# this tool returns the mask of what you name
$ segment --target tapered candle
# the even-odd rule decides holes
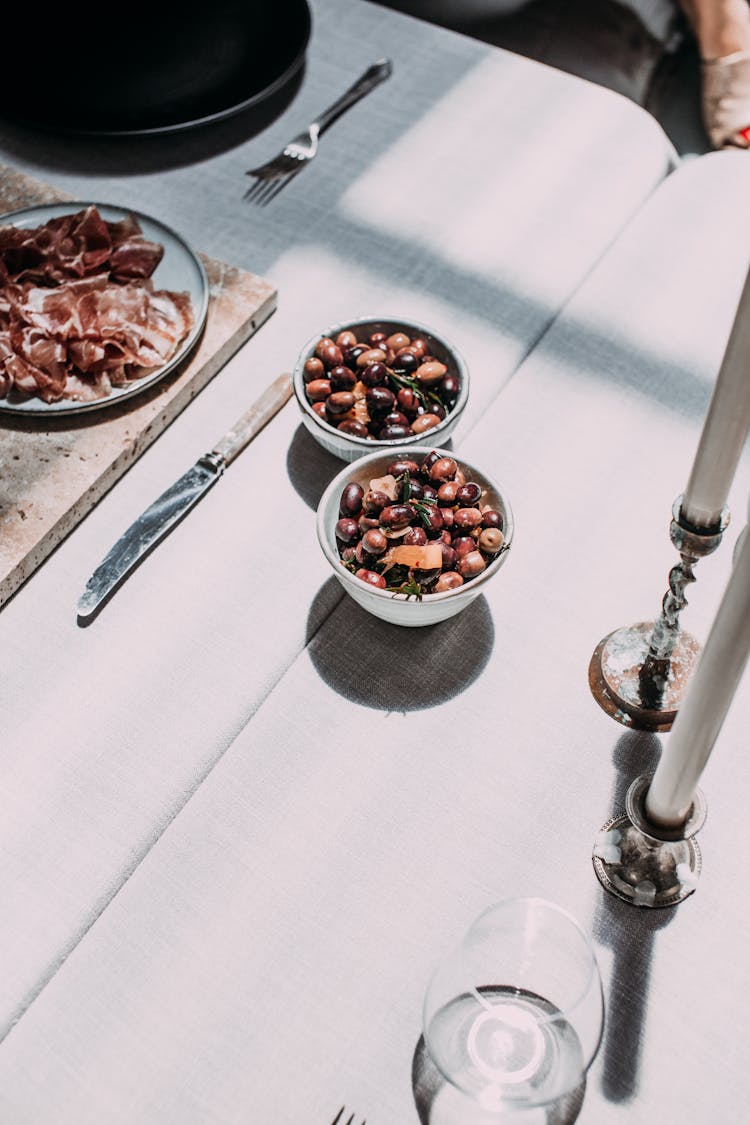
[[[711,399],[692,469],[681,507],[681,513],[686,522],[697,528],[716,527],[719,523],[750,425],[750,271],[742,291],[733,325]]]
[[[659,826],[677,827],[683,824],[689,814],[699,780],[718,736],[750,654],[750,532],[746,530],[738,548],[733,571],[672,729],[645,798],[646,816]]]

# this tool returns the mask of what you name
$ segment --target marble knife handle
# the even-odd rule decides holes
[[[242,415],[214,447],[211,452],[221,458],[225,465],[229,465],[242,451],[264,426],[268,423],[290,398],[292,393],[292,377],[284,373],[276,379],[246,413]]]

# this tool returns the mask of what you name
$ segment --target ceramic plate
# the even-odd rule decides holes
[[[33,51],[9,50],[4,54],[2,113],[33,126],[58,132],[109,136],[160,133],[181,130],[226,118],[265,100],[291,80],[304,61],[312,24],[308,0],[182,0],[178,3],[135,0],[119,10],[119,23],[103,39],[102,0],[78,0],[62,52],[59,37],[44,31],[33,37]],[[27,9],[7,12],[12,29],[4,28],[7,43],[28,41]],[[13,21],[19,24],[14,38]]]
[[[126,386],[113,389],[105,398],[83,402],[67,400],[51,403],[35,398],[18,397],[16,401],[0,398],[0,411],[39,416],[79,413],[104,408],[141,393],[175,369],[191,352],[203,331],[208,309],[209,287],[204,267],[195,252],[177,233],[159,221],[137,211],[107,204],[94,203],[102,217],[108,221],[117,221],[132,213],[138,220],[145,238],[158,242],[164,247],[164,256],[152,276],[156,288],[187,292],[191,300],[195,321],[194,327],[182,342],[173,358],[164,366],[154,369]],[[0,215],[0,225],[13,225],[24,228],[39,226],[52,218],[76,212],[92,204],[88,202],[71,201],[37,206]]]

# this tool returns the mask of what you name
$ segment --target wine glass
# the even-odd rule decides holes
[[[601,979],[591,942],[574,918],[558,905],[540,898],[508,899],[490,907],[476,919],[457,948],[439,963],[428,985],[424,1002],[423,1025],[425,1047],[437,1068],[450,1083],[475,1100],[484,1111],[497,1112],[541,1106],[563,1097],[580,1085],[597,1052],[602,1035],[604,1006]]]

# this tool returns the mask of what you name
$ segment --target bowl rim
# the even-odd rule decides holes
[[[370,323],[388,323],[407,327],[440,343],[446,351],[450,352],[460,377],[459,395],[453,408],[439,424],[427,432],[432,435],[445,437],[448,426],[454,427],[467,405],[470,379],[468,366],[461,352],[441,333],[423,323],[406,318],[386,315],[361,315],[326,327],[309,338],[299,352],[293,371],[293,389],[299,406],[306,417],[313,421],[316,427],[332,441],[337,441],[351,448],[373,451],[410,447],[423,440],[424,435],[416,434],[385,440],[374,438],[364,438],[342,432],[320,419],[310,404],[304,391],[303,368],[319,339],[324,336],[334,337],[342,331],[352,329],[359,325]]]
[[[503,489],[498,486],[495,480],[454,450],[449,450],[433,445],[410,447],[410,453],[424,456],[433,451],[458,461],[460,467],[470,470],[476,469],[501,501],[506,518],[506,525],[503,530],[505,541],[497,555],[481,574],[470,581],[452,590],[429,595],[427,600],[418,600],[415,596],[395,593],[364,583],[343,566],[336,550],[330,545],[325,518],[325,512],[333,495],[342,489],[348,475],[354,473],[358,474],[370,464],[388,456],[388,449],[381,449],[345,465],[332,479],[321,496],[316,513],[316,531],[320,546],[336,577],[351,585],[353,589],[365,594],[393,602],[417,605],[430,605],[475,593],[496,574],[507,557],[513,542],[515,530],[515,521],[512,508]]]

